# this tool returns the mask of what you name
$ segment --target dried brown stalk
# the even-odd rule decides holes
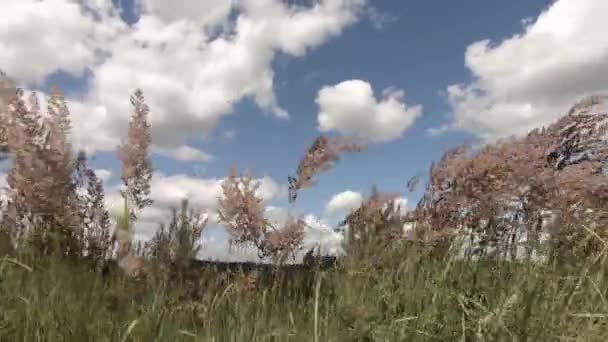
[[[118,156],[122,166],[121,178],[124,185],[121,192],[126,201],[130,219],[135,220],[140,210],[154,202],[149,198],[150,194],[150,184],[152,176],[152,166],[149,157],[149,148],[151,140],[150,133],[150,126],[148,122],[149,107],[145,104],[142,91],[138,89],[131,98],[131,102],[134,107],[134,111],[132,115],[129,123],[127,140],[119,147]]]
[[[334,163],[339,160],[339,154],[343,152],[359,152],[363,150],[363,146],[353,142],[351,138],[345,137],[329,137],[321,135],[314,142],[307,151],[298,166],[295,177],[288,177],[289,187],[289,202],[294,203],[297,198],[297,194],[300,189],[306,188],[314,185],[313,177],[317,173],[331,169]]]
[[[258,249],[260,258],[269,257],[282,257],[290,254],[293,256],[303,239],[305,224],[303,220],[299,219],[289,218],[284,226],[279,229],[272,227],[269,221],[265,216],[261,198],[255,195],[260,183],[254,181],[252,177],[248,175],[237,177],[236,171],[233,166],[222,185],[223,197],[219,199],[219,205],[218,214],[220,222],[224,225],[231,236],[233,241],[237,243],[253,243]]]

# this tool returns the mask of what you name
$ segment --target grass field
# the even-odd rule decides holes
[[[411,248],[407,252],[387,251],[384,259],[344,259],[338,268],[319,272],[289,269],[259,272],[255,282],[253,275],[215,271],[211,268],[199,269],[167,282],[153,279],[134,281],[117,272],[105,274],[92,271],[90,267],[49,259],[42,261],[20,256],[2,261],[0,291],[0,340],[7,341],[384,341],[606,341],[608,337],[608,277],[606,263],[592,260],[561,260],[558,264],[540,265],[529,262],[471,261],[434,256],[421,249]]]

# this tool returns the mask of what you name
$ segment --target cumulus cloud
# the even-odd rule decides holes
[[[334,255],[343,253],[344,251],[342,247],[344,236],[341,234],[335,231],[327,221],[314,215],[310,214],[304,217],[304,221],[306,222],[307,226],[305,238],[303,243],[305,247],[319,246],[321,250],[321,253]]]
[[[170,4],[161,0],[138,0],[139,20],[131,25],[124,22],[110,1],[88,0],[75,1],[69,0],[0,0],[5,19],[0,24],[0,64],[9,75],[30,86],[39,85],[58,70],[77,76],[89,69],[91,75],[84,95],[70,99],[74,125],[73,143],[88,151],[114,149],[125,132],[130,111],[129,96],[137,87],[143,90],[151,109],[152,136],[154,147],[160,151],[175,150],[181,153],[171,154],[177,158],[203,160],[205,155],[183,146],[188,136],[208,133],[223,116],[231,113],[235,104],[244,98],[252,98],[261,109],[280,118],[287,118],[289,113],[279,105],[274,92],[274,72],[271,66],[278,52],[294,57],[304,56],[308,51],[325,43],[359,18],[366,0],[323,0],[308,6],[294,6],[278,0],[207,1],[185,0]]]
[[[354,192],[349,190],[335,194],[327,203],[325,207],[325,214],[329,216],[337,214],[347,214],[352,210],[357,209],[363,203],[364,199],[362,194],[358,192]],[[394,202],[395,209],[399,206],[401,214],[405,214],[408,209],[408,199],[404,197],[395,197]]]
[[[566,113],[571,106],[581,98],[592,93],[603,93],[608,91],[608,36],[602,34],[608,17],[608,2],[601,0],[557,0],[534,20],[524,20],[522,31],[500,42],[482,40],[469,45],[465,53],[466,66],[472,73],[473,79],[471,83],[450,85],[447,90],[448,98],[453,110],[453,122],[446,128],[464,130],[490,141],[508,135],[525,133],[532,128],[547,124]]]
[[[104,169],[95,169],[94,171],[97,177],[102,180],[103,183],[107,184],[112,175],[112,173],[110,170]]]
[[[168,22],[183,20],[188,20],[202,25],[205,27],[212,27],[221,23],[225,20],[234,4],[234,0],[216,0],[194,1],[188,1],[170,2],[162,0],[138,0],[137,4],[142,11],[148,14],[154,15]]]
[[[7,200],[7,193],[6,191],[8,187],[6,175],[6,173],[0,173],[0,204]]]
[[[318,93],[316,101],[319,107],[318,121],[320,131],[327,131],[334,130],[346,134],[353,135],[376,142],[384,142],[396,139],[402,136],[407,128],[409,128],[422,113],[422,105],[407,106],[403,100],[405,91],[391,88],[384,90],[381,100],[376,99],[371,85],[367,82],[360,80],[348,80],[332,86],[325,86]]]
[[[400,212],[403,216],[408,210],[408,199],[406,198],[400,197],[396,199],[395,200],[395,204],[394,202],[395,208],[399,207],[400,211]]]
[[[255,246],[243,244],[230,244],[230,243],[226,236],[220,235],[218,236],[214,235],[204,235],[200,241],[201,247],[198,256],[199,259],[206,260],[216,260],[226,262],[259,262],[261,261],[258,255],[258,251]]]
[[[361,193],[348,190],[343,192],[336,194],[330,199],[326,205],[325,210],[326,214],[331,215],[338,213],[345,213],[351,210],[355,209],[360,206],[363,201],[363,197]]]
[[[368,6],[365,12],[368,19],[372,25],[376,30],[381,30],[398,20],[398,17],[390,12],[384,11],[372,6]]]
[[[287,221],[289,217],[289,213],[287,209],[282,207],[270,206],[266,206],[264,216],[269,220],[272,225],[278,228],[284,225]]]
[[[257,179],[260,185],[256,194],[264,201],[268,202],[274,199],[281,198],[285,198],[288,192],[287,185],[278,183],[271,177],[266,176],[261,178]]]
[[[3,14],[0,24],[0,66],[12,76],[22,82],[33,84],[41,84],[47,76],[60,69],[75,75],[81,75],[87,67],[93,65],[96,57],[95,52],[97,42],[94,37],[103,34],[93,18],[82,13],[80,5],[74,1],[57,0],[41,1],[21,1],[1,0],[0,4]]]
[[[231,130],[228,130],[223,133],[223,137],[225,141],[234,140],[237,134],[237,132],[233,129],[229,129]]]
[[[186,145],[182,145],[172,149],[164,148],[160,147],[155,149],[155,152],[161,155],[180,161],[201,161],[206,162],[212,160],[213,156],[199,149]]]

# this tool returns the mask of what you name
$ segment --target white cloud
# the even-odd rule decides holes
[[[188,20],[202,25],[206,27],[212,27],[221,23],[225,20],[234,4],[235,0],[216,0],[194,1],[187,1],[171,2],[163,0],[137,0],[141,10],[148,14],[154,15],[168,22],[183,20]]]
[[[382,99],[378,100],[374,97],[374,93],[370,84],[361,80],[348,80],[333,86],[325,86],[319,92],[315,102],[319,105],[318,123],[321,131],[335,130],[345,134],[354,135],[376,142],[385,142],[399,138],[415,121],[422,114],[422,105],[417,105],[409,108],[403,101],[404,94],[403,90],[385,89]]]
[[[468,131],[486,140],[491,140],[513,134],[522,134],[533,128],[546,124],[565,114],[572,105],[587,94],[608,92],[608,36],[603,34],[608,17],[608,2],[603,0],[558,0],[534,20],[525,20],[523,31],[498,43],[484,40],[473,43],[466,49],[466,66],[472,73],[474,80],[468,84],[460,84],[448,86],[448,97],[453,110],[453,121],[450,128]]]
[[[395,199],[395,203],[394,204],[396,209],[398,205],[400,209],[400,212],[402,215],[406,213],[408,210],[408,199],[406,198],[400,197]]]
[[[0,24],[0,64],[10,76],[31,86],[39,84],[58,69],[78,76],[87,68],[93,72],[85,95],[69,99],[74,125],[73,143],[87,151],[115,149],[124,134],[130,111],[129,96],[136,87],[142,89],[151,108],[152,139],[155,149],[178,150],[194,132],[199,137],[213,129],[221,117],[232,112],[233,105],[244,98],[251,97],[263,110],[281,118],[287,118],[289,113],[278,104],[274,91],[274,72],[271,65],[278,52],[299,58],[339,34],[357,20],[366,0],[323,0],[308,6],[289,6],[280,0],[202,1],[191,0],[174,3],[158,0],[140,0],[142,10],[139,21],[131,26],[124,23],[108,1],[82,0],[87,6],[86,12],[73,0],[0,0],[5,19]],[[201,159],[205,156],[183,149],[174,156]]]
[[[306,247],[312,247],[316,245],[320,246],[322,254],[341,254],[344,252],[342,246],[344,236],[331,228],[333,227],[323,219],[316,217],[315,215],[309,214],[304,217],[304,220],[308,226],[303,245]]]
[[[257,249],[253,246],[240,244],[239,245],[235,244],[231,246],[228,239],[224,236],[217,237],[215,236],[204,235],[201,240],[201,248],[197,258],[207,260],[217,260],[225,262],[260,262]]]
[[[6,190],[8,189],[7,178],[7,174],[5,173],[0,173],[0,205],[3,205],[8,198],[8,195]]]
[[[365,13],[368,19],[372,25],[376,30],[380,30],[393,23],[397,21],[398,17],[390,12],[384,11],[372,6],[367,6]]]
[[[261,178],[257,179],[260,185],[256,194],[265,201],[270,201],[277,198],[285,197],[288,192],[287,186],[284,184],[280,184],[270,177],[266,176]]]
[[[363,197],[361,193],[348,190],[343,192],[336,194],[330,199],[326,205],[325,210],[326,214],[331,215],[338,213],[344,214],[351,210],[355,209],[359,207],[363,201]]]
[[[2,20],[0,20],[0,66],[13,77],[20,81],[35,84],[41,84],[46,77],[59,69],[77,75],[82,73],[86,67],[95,64],[95,48],[98,43],[94,38],[96,34],[100,34],[99,27],[90,16],[84,15],[81,11],[81,6],[75,1],[56,0],[38,1],[25,0],[21,1],[0,0],[0,8],[2,8]]]
[[[289,213],[287,209],[282,207],[270,206],[265,207],[265,216],[270,222],[273,226],[279,228],[283,226],[287,221],[289,217]]]
[[[235,138],[237,134],[235,130],[231,129],[226,131],[225,131],[223,135],[224,139],[229,140],[231,140]]]
[[[155,152],[162,155],[176,160],[183,161],[201,161],[206,162],[212,160],[213,156],[203,151],[187,145],[182,145],[173,149],[169,149],[160,147],[155,149]]]
[[[108,180],[111,178],[112,174],[113,173],[109,170],[105,169],[95,169],[94,171],[97,177],[102,180],[103,183],[107,184]]]
[[[9,198],[7,191],[8,186],[6,176],[8,176],[4,173],[0,173],[0,210],[4,210],[6,209],[6,205]]]

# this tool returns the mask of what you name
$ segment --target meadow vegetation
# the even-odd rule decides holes
[[[272,265],[225,265],[195,260],[209,214],[190,207],[187,199],[171,213],[150,242],[133,244],[133,228],[142,209],[152,204],[149,186],[153,171],[149,157],[150,139],[149,109],[140,89],[131,96],[133,111],[124,143],[118,148],[124,204],[123,216],[112,219],[105,207],[103,182],[88,165],[86,153],[73,151],[69,138],[71,128],[68,106],[60,92],[54,88],[43,111],[34,92],[26,99],[23,91],[2,80],[0,107],[0,153],[10,163],[0,221],[0,341],[265,341],[553,341],[557,340],[600,341],[608,340],[608,182],[608,113],[593,112],[593,105],[606,99],[595,95],[574,106],[572,111],[551,125],[526,135],[479,146],[462,146],[449,151],[430,169],[424,197],[416,207],[404,212],[395,202],[396,194],[373,190],[360,207],[348,214],[338,228],[345,234],[345,255],[332,258],[308,251],[302,265],[287,263],[302,247],[306,223],[301,217],[290,217],[278,228],[266,218],[253,175],[230,170],[224,182],[217,215],[234,242],[255,245],[261,258],[271,257]],[[319,136],[304,154],[294,176],[288,177],[290,205],[296,205],[298,192],[314,185],[316,176],[330,169],[343,153],[364,152],[365,145],[349,137]]]

